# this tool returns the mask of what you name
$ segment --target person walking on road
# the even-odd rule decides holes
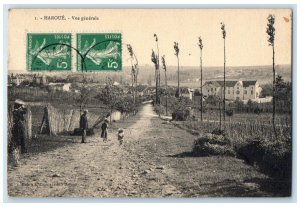
[[[82,131],[82,139],[81,143],[85,143],[86,133],[88,129],[88,121],[87,116],[88,110],[84,110],[84,113],[81,115],[80,120],[80,128]]]
[[[106,117],[102,125],[101,126],[102,131],[101,132],[101,138],[103,138],[103,142],[107,142],[107,132],[108,124],[109,122],[107,118]]]

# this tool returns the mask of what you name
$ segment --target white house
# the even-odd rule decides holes
[[[235,99],[242,100],[256,100],[258,99],[262,89],[259,85],[258,81],[256,80],[248,80],[244,81],[240,80],[236,80],[234,81],[230,80],[225,82],[225,95],[226,99],[231,100],[237,100]],[[208,97],[210,95],[215,95],[221,97],[223,97],[224,91],[224,82],[222,81],[208,81],[203,85],[202,92],[203,90],[203,95],[204,97]]]
[[[71,83],[49,83],[48,86],[49,86],[51,90],[62,91],[64,91],[69,92],[71,87]]]
[[[46,85],[48,82],[48,81],[45,75],[44,74],[40,76],[36,76],[34,79],[34,81],[38,84]]]
[[[10,80],[11,84],[13,84],[17,86],[19,86],[22,82],[26,80],[24,76],[18,74],[14,76],[12,75],[11,74]]]
[[[119,86],[120,84],[120,83],[116,81],[112,84],[115,86]]]
[[[193,99],[194,91],[194,89],[183,87],[184,88],[180,88],[180,94],[181,96],[189,98],[191,101]]]

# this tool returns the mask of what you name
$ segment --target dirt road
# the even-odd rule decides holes
[[[53,150],[26,157],[22,159],[20,168],[8,168],[8,191],[10,196],[47,197],[169,197],[204,197],[227,196],[272,196],[273,194],[267,191],[268,178],[249,165],[244,164],[243,160],[231,157],[218,156],[206,157],[187,157],[185,153],[190,151],[195,137],[165,121],[161,120],[154,113],[151,104],[146,104],[136,116],[124,121],[111,124],[109,132],[109,142],[103,143],[98,134],[88,139],[88,143],[83,144],[77,139],[75,143],[71,141],[64,146]],[[116,130],[122,126],[125,130],[125,142],[123,146],[119,146],[116,136]]]

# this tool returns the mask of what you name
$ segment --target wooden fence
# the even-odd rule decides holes
[[[44,109],[44,119],[46,119],[49,124],[49,131],[50,135],[54,135],[54,136],[62,132],[70,132],[79,127],[80,117],[80,110],[76,109],[58,109],[52,106],[49,106]],[[111,121],[117,121],[129,116],[126,114],[121,114],[121,112],[117,111],[113,111],[109,117],[107,111],[102,111],[97,114],[92,112],[88,112],[87,116],[89,127],[89,128],[93,128],[100,124],[104,119],[106,116],[109,120],[111,115]]]

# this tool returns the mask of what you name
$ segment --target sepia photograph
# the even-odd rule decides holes
[[[6,145],[7,193],[10,198],[161,198],[249,198],[288,198],[292,196],[292,177],[293,167],[292,111],[293,61],[293,8],[246,8],[193,9],[8,9],[8,54],[7,73],[7,130]]]

